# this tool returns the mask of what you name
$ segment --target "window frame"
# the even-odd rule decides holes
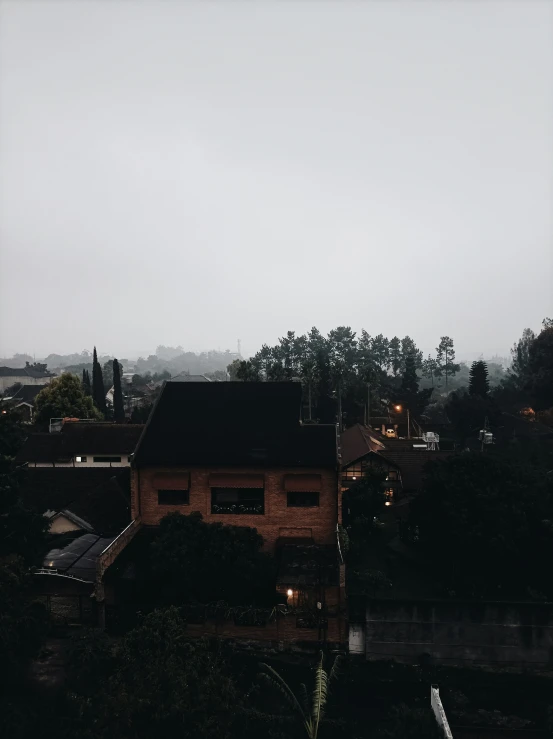
[[[173,489],[163,488],[157,490],[158,498],[158,506],[175,506],[190,505],[190,497],[188,489]],[[181,494],[186,499],[184,500],[170,502],[164,501],[163,503],[160,499],[160,496],[169,494]]]
[[[298,508],[320,508],[320,493],[315,491],[287,491],[287,507]],[[308,497],[313,495],[315,500],[316,498],[316,503],[305,503],[291,502],[291,498],[295,496],[304,496]]]
[[[265,492],[264,488],[238,487],[211,487],[211,500],[210,511],[212,515],[265,515]],[[217,498],[222,493],[228,494],[233,493],[237,496],[237,501],[218,501]],[[257,505],[262,510],[247,510],[252,508]],[[239,510],[240,506],[246,510]],[[216,506],[220,509],[215,510]]]
[[[122,457],[120,456],[99,455],[97,456],[93,456],[93,463],[99,463],[97,464],[106,463],[121,463]]]

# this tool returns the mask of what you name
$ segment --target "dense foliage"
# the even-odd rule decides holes
[[[366,419],[368,404],[371,417],[381,414],[390,402],[410,404],[413,408],[426,405],[430,392],[425,393],[423,399],[418,390],[419,377],[417,372],[422,366],[422,354],[410,337],[388,339],[382,335],[372,337],[364,329],[358,338],[349,326],[333,328],[325,338],[315,327],[306,335],[296,336],[295,332],[289,332],[273,348],[265,344],[249,361],[237,360],[228,367],[231,379],[243,381],[274,381],[299,380],[303,384],[305,397],[304,420],[332,423],[339,415],[346,426]],[[448,339],[447,358],[439,360],[447,366],[447,375],[452,376],[458,367],[451,362],[454,356],[452,340]]]
[[[524,449],[512,450],[507,454],[464,453],[439,462],[430,463],[423,492],[412,504],[412,524],[420,548],[428,555],[448,592],[459,596],[500,598],[553,597],[553,580],[549,564],[553,543],[553,478],[548,472],[553,466],[550,452],[546,449],[541,458],[534,447],[529,451]]]
[[[165,516],[160,523],[159,534],[151,545],[149,561],[151,577],[161,590],[160,595],[162,602],[176,604],[221,601],[244,606],[261,602],[266,604],[274,599],[275,577],[273,558],[262,552],[263,539],[255,529],[204,522],[200,513],[196,512],[186,516],[176,512]]]
[[[36,397],[35,402],[35,423],[44,425],[49,423],[51,418],[73,417],[83,419],[101,419],[102,415],[94,405],[91,397],[85,394],[82,384],[78,377],[70,373],[65,373],[60,376],[52,379]]]
[[[175,607],[151,613],[117,645],[111,648],[103,638],[93,637],[92,649],[85,639],[72,651],[70,669],[74,682],[75,692],[72,697],[70,734],[97,739],[116,737],[134,739],[176,736],[193,739],[198,737],[220,739],[230,738],[233,724],[242,701],[232,675],[217,652],[201,641],[187,641],[186,624]]]

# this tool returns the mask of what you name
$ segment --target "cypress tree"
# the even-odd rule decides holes
[[[478,396],[485,398],[488,396],[489,390],[488,371],[486,362],[480,360],[472,363],[469,375],[469,394]]]
[[[123,422],[125,417],[121,381],[121,377],[120,366],[117,359],[113,359],[113,376],[114,398],[114,404],[113,408],[114,412],[114,418],[115,422]]]
[[[93,356],[93,366],[92,389],[92,396],[95,404],[102,413],[105,413],[106,409],[105,393],[102,370],[97,358],[97,354],[96,347],[94,347]]]
[[[92,395],[92,391],[89,371],[83,368],[82,384],[85,395],[90,396]]]

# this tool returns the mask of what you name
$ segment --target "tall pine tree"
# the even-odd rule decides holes
[[[487,398],[489,391],[488,370],[486,362],[480,360],[472,363],[469,376],[469,394],[479,396],[483,398]]]
[[[113,407],[114,411],[114,418],[115,422],[120,422],[124,421],[125,417],[121,381],[121,375],[120,366],[117,359],[113,359],[113,373],[114,401]]]
[[[93,367],[92,390],[92,396],[95,404],[102,413],[105,413],[106,409],[105,391],[101,366],[98,361],[96,347],[94,347],[93,356]]]

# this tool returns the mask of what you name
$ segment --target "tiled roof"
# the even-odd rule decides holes
[[[144,427],[140,424],[88,423],[66,422],[59,433],[36,433],[29,436],[17,456],[16,461],[20,463],[30,462],[43,463],[60,462],[71,459],[77,454],[118,455],[129,455],[133,453]]]
[[[342,465],[347,465],[373,451],[378,451],[384,449],[384,440],[379,440],[374,432],[361,424],[356,424],[341,433],[340,437],[340,441],[342,460]]]
[[[12,397],[12,401],[16,402],[23,402],[33,404],[37,394],[43,390],[45,386],[37,385],[23,385]]]
[[[130,468],[119,469],[116,473],[110,468],[29,468],[26,472],[20,491],[24,504],[41,513],[48,511],[58,512],[66,510],[87,522],[97,534],[110,535],[120,532],[130,521]]]
[[[136,451],[135,460],[138,465],[232,465],[265,467],[274,465],[335,467],[337,463],[336,430],[334,425],[301,425],[299,420],[301,409],[301,385],[292,382],[274,383],[249,383],[233,382],[211,383],[175,383],[167,382],[161,392]]]

